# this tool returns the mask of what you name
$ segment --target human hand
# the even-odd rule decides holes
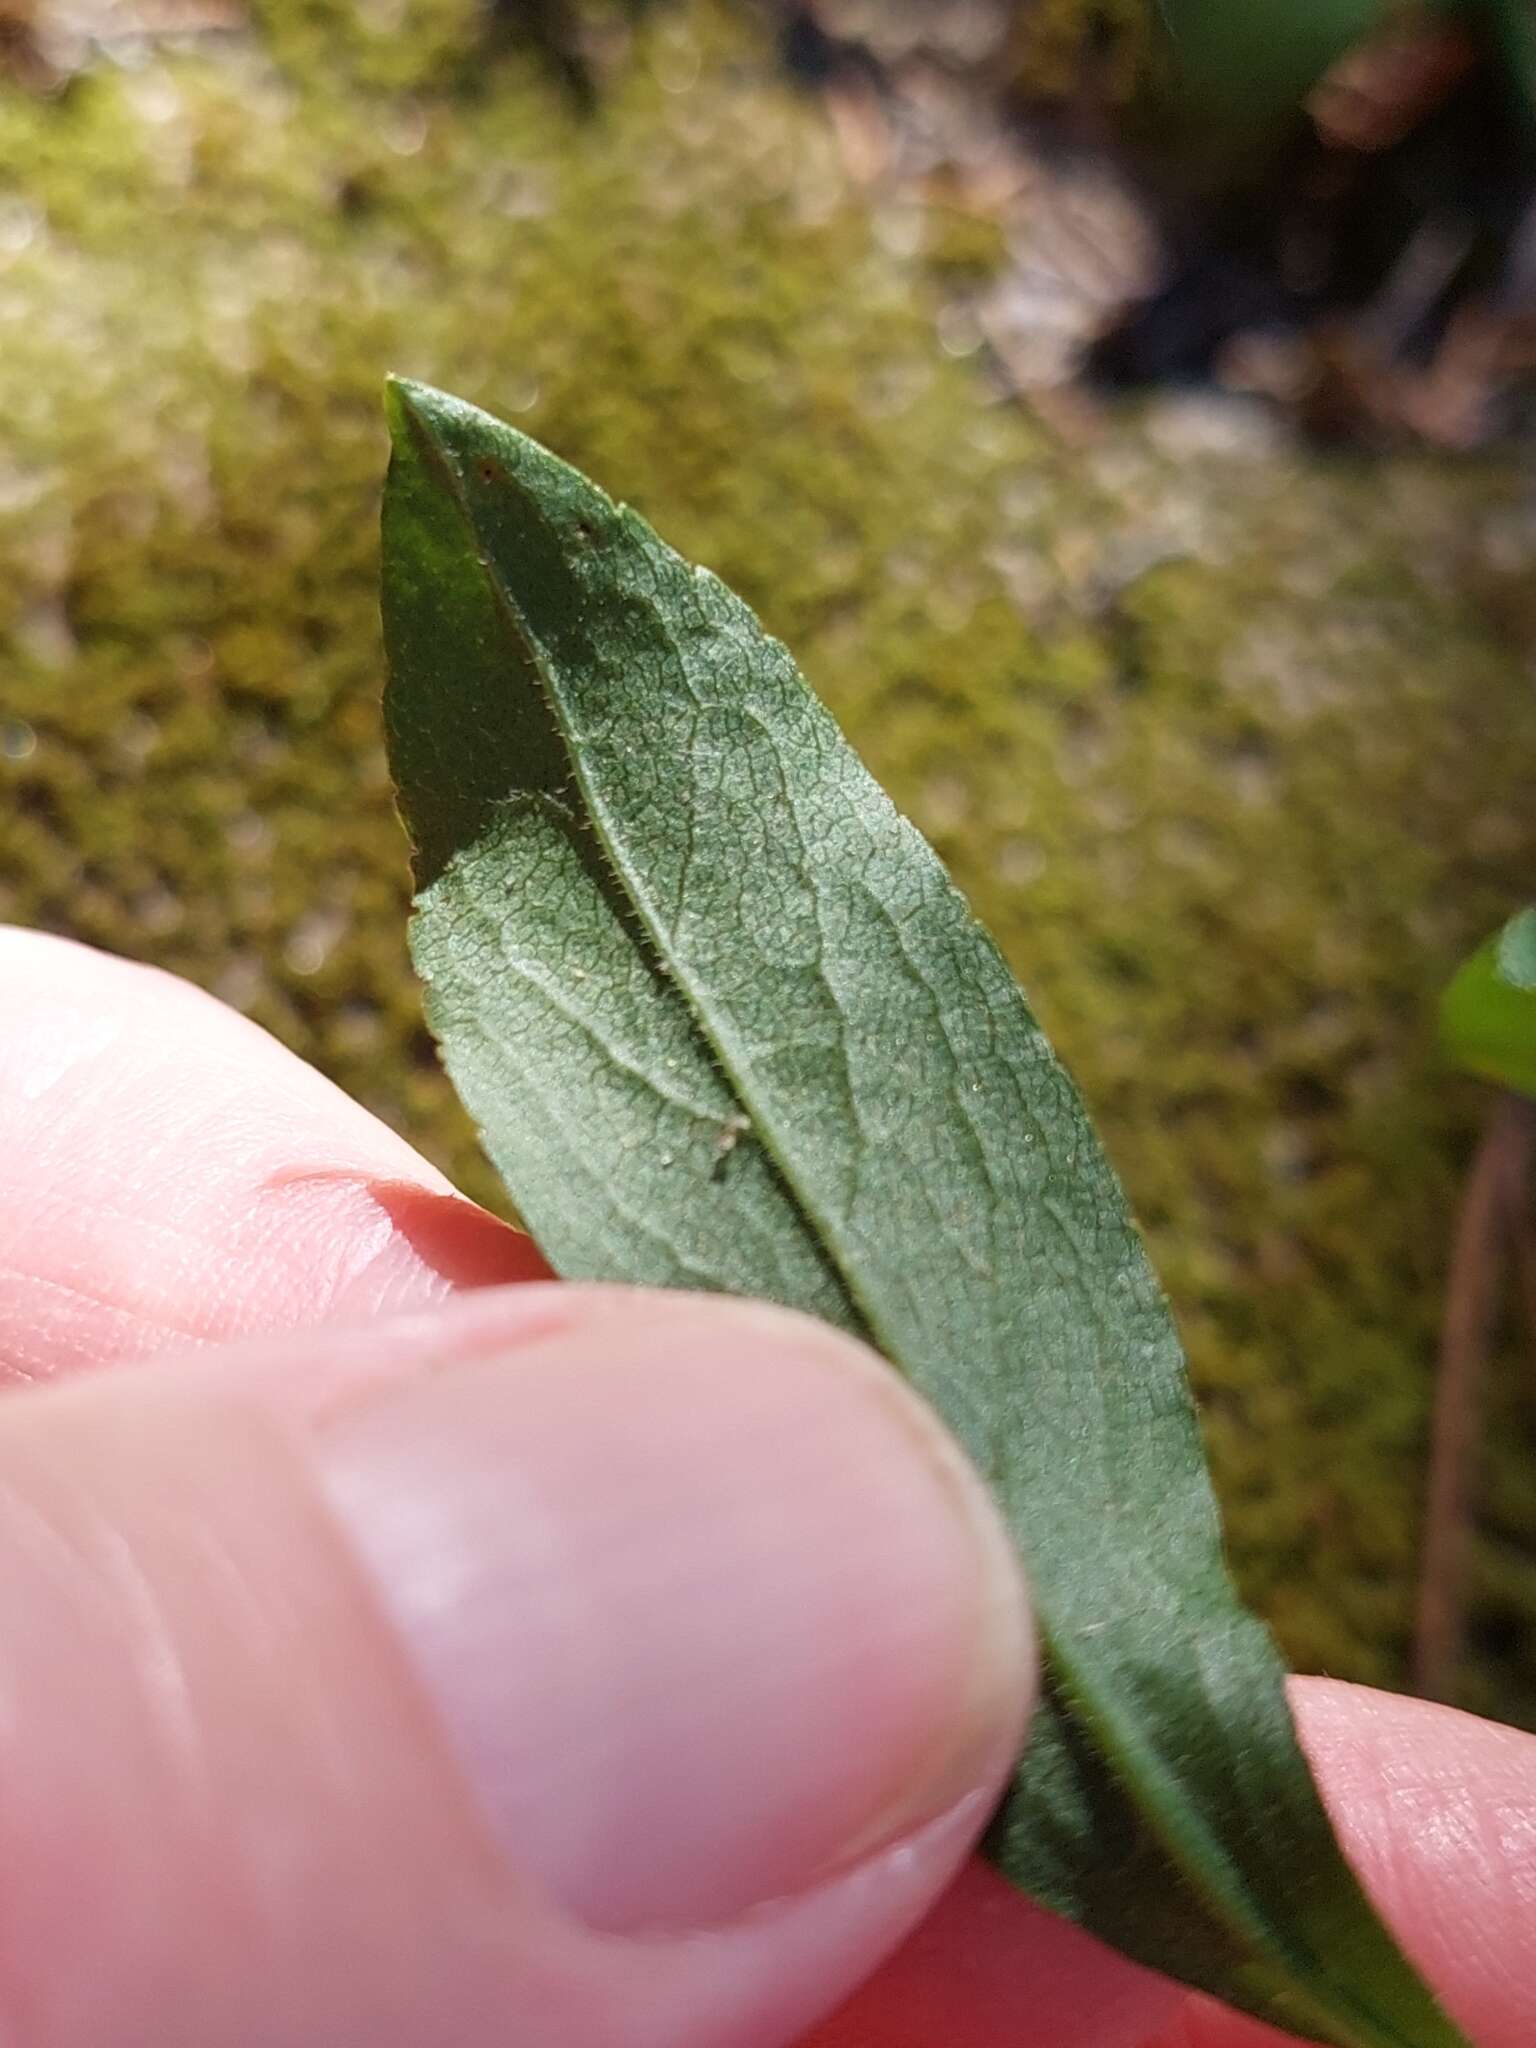
[[[0,2037],[27,2047],[349,2048],[725,2048],[1248,2048],[1279,2039],[1123,1962],[969,1865],[951,1887],[1017,1745],[1034,1681],[1022,1597],[989,1507],[946,1439],[889,1371],[817,1325],[748,1305],[542,1285],[533,1248],[458,1197],[408,1147],[243,1020],[181,983],[52,939],[0,934],[0,1371],[15,1383],[0,1405]],[[1313,1682],[1295,1703],[1325,1793],[1372,1892],[1482,2048],[1536,2040],[1536,1740],[1445,1712]],[[831,2020],[815,2024],[946,1892],[916,1935]]]

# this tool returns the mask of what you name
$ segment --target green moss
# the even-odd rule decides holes
[[[1007,234],[1002,222],[996,217],[957,206],[934,204],[928,210],[923,248],[926,267],[938,287],[952,292],[976,289],[993,280],[1007,258]]]
[[[901,259],[870,228],[811,105],[785,90],[752,30],[707,0],[654,15],[587,116],[535,52],[493,51],[476,8],[432,0],[393,34],[337,0],[266,0],[263,34],[88,77],[55,103],[0,90],[0,164],[27,164],[26,185],[0,186],[0,330],[9,399],[0,464],[0,777],[8,816],[0,911],[184,971],[240,1003],[489,1197],[493,1191],[425,1040],[404,951],[405,861],[379,753],[375,534],[385,369],[422,376],[508,413],[625,495],[760,606],[992,921],[1084,1085],[1138,1204],[1188,1332],[1240,1574],[1302,1664],[1390,1682],[1402,1674],[1434,1332],[1451,1212],[1480,1093],[1437,1066],[1433,998],[1456,960],[1528,890],[1536,849],[1536,717],[1523,612],[1484,599],[1529,575],[1516,465],[1316,464],[1172,401],[1080,450],[1055,445],[933,345],[927,254]],[[1512,1364],[1493,1389],[1470,1703],[1536,1722],[1536,1389]]]
[[[350,8],[329,0],[255,0],[254,16],[266,50],[294,81],[385,93],[440,90],[467,79],[470,62],[489,41],[489,9],[484,0],[364,0]]]

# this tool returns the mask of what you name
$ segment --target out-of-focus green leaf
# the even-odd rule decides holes
[[[1409,0],[1159,0],[1180,76],[1190,96],[1211,110],[1235,121],[1258,124],[1279,120],[1299,104],[1322,73],[1353,44],[1396,15],[1418,12]],[[1528,113],[1536,117],[1536,9],[1531,0],[1428,0],[1422,11],[1464,21],[1500,55],[1514,90]]]
[[[1512,85],[1520,99],[1528,119],[1536,119],[1536,9],[1531,0],[1441,0],[1449,12],[1460,12],[1484,23],[1491,40],[1501,54]]]
[[[1160,0],[1179,75],[1191,96],[1232,119],[1258,123],[1282,118],[1298,105],[1327,66],[1391,12],[1392,0]]]
[[[874,783],[780,645],[718,580],[677,557],[642,520],[521,434],[443,393],[396,384],[389,399],[395,446],[384,511],[387,733],[420,885],[412,942],[443,1058],[518,1206],[554,1265],[567,1275],[750,1292],[816,1312],[871,1339],[933,1401],[993,1484],[1031,1574],[1051,1683],[988,1847],[1012,1879],[1134,1954],[1282,2026],[1353,2048],[1461,2048],[1457,2035],[1377,1920],[1336,1843],[1296,1741],[1274,1646],[1232,1590],[1177,1336],[1120,1191],[1078,1099],[1001,959],[925,843]]]
[[[1497,966],[1500,977],[1510,986],[1521,991],[1536,991],[1536,908],[1528,908],[1515,916],[1499,935],[1497,946]]]
[[[1441,1038],[1453,1060],[1467,1071],[1536,1099],[1536,907],[1522,910],[1463,965],[1446,990],[1441,1007]]]

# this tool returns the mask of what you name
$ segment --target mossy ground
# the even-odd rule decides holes
[[[1161,70],[1151,0],[1036,0],[1020,8],[1009,54],[1013,83],[1021,97],[1033,101],[1074,98],[1090,81],[1095,99],[1101,104],[1124,106],[1138,101]]]
[[[334,0],[268,0],[251,34],[93,71],[52,102],[0,87],[0,641],[1,912],[187,972],[250,1011],[489,1197],[491,1188],[425,1039],[403,945],[406,867],[379,751],[375,536],[385,370],[421,375],[508,413],[627,497],[758,604],[993,923],[1081,1081],[1137,1202],[1189,1336],[1240,1576],[1301,1665],[1391,1683],[1403,1673],[1435,1325],[1457,1182],[1482,1098],[1437,1063],[1432,999],[1460,954],[1529,890],[1536,859],[1536,684],[1520,589],[1536,550],[1516,465],[1304,458],[1250,416],[1165,400],[1082,449],[1062,448],[934,345],[924,221],[849,192],[814,107],[789,93],[751,29],[707,0],[655,13],[587,116],[533,52],[494,51],[471,0],[353,8]],[[1468,1703],[1536,1723],[1536,1385],[1511,1361],[1493,1397]]]

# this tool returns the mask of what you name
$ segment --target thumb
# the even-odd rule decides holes
[[[785,2041],[834,2003],[918,1918],[968,1850],[1020,1737],[1033,1671],[1021,1592],[994,1511],[948,1438],[886,1368],[829,1330],[777,1311],[688,1297],[534,1286],[468,1298],[430,1316],[118,1372],[10,1397],[0,1407],[0,1803],[0,2039],[65,2048],[165,2043],[486,2048],[729,2048]]]

